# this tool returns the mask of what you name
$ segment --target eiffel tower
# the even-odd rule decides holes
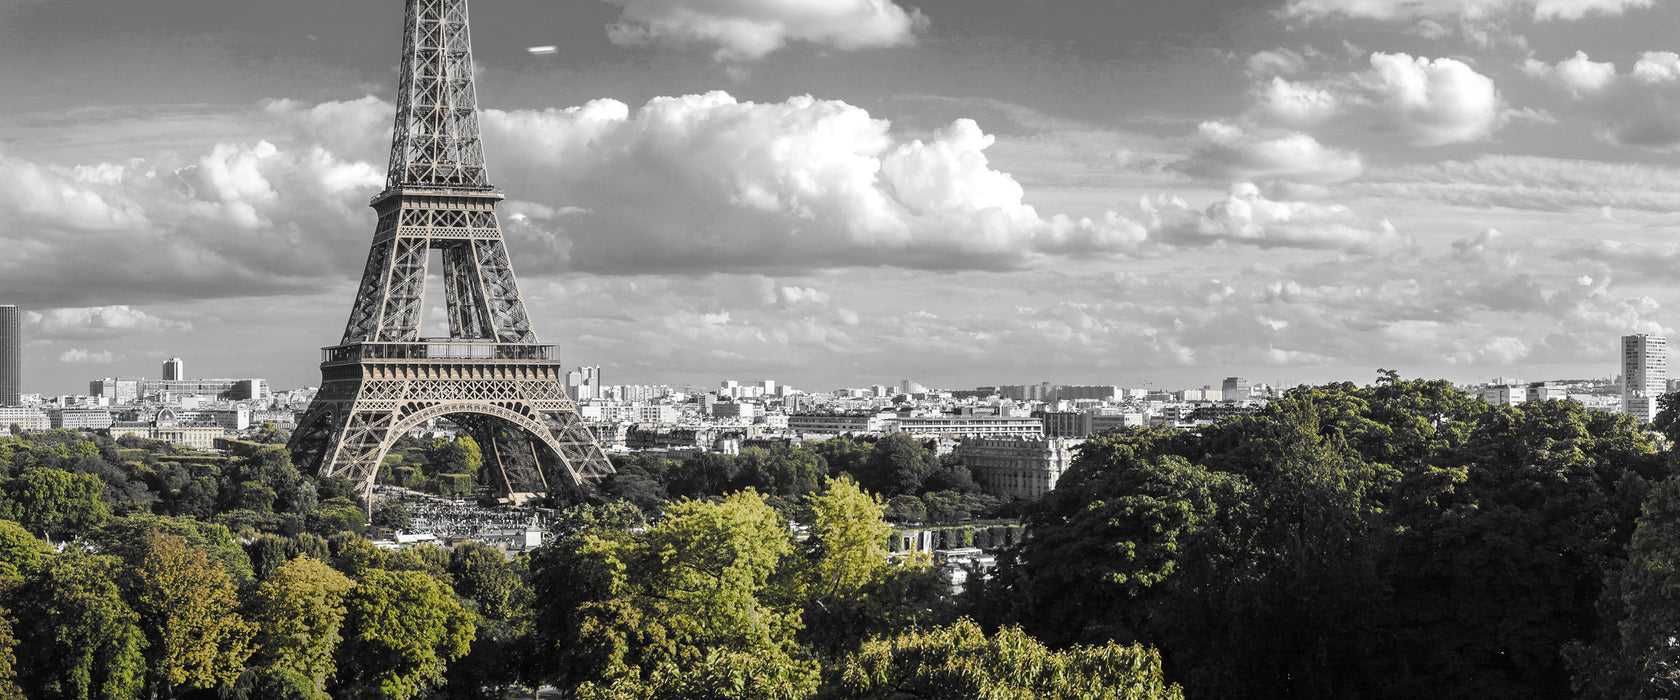
[[[300,470],[325,476],[346,476],[370,494],[381,464],[394,442],[412,428],[445,415],[477,440],[499,489],[515,498],[586,488],[614,471],[562,387],[563,370],[552,345],[539,344],[519,292],[495,211],[503,196],[489,182],[479,133],[466,0],[407,0],[403,59],[386,189],[369,202],[378,218],[365,270],[341,342],[322,351],[322,385],[288,446]],[[449,337],[424,339],[419,334],[430,251],[441,250]]]

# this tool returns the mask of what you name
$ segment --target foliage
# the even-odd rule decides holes
[[[111,513],[101,496],[105,486],[98,477],[90,474],[76,474],[55,468],[31,466],[22,470],[20,474],[4,483],[3,490],[13,519],[29,530],[54,539],[63,539],[87,534],[104,523]]]
[[[116,557],[70,554],[52,558],[14,594],[17,619],[30,621],[19,629],[18,661],[19,683],[27,697],[43,700],[85,700],[96,698],[127,700],[139,697],[146,669],[142,651],[147,644],[136,614],[123,599],[117,583],[123,572],[123,562]]]
[[[346,614],[343,625],[344,642],[337,655],[343,697],[408,700],[442,683],[447,663],[466,655],[475,633],[474,625],[449,588],[422,572],[368,570],[346,598]]]
[[[798,667],[801,674],[815,677],[815,665],[797,659],[793,636],[798,627],[798,612],[769,604],[771,575],[792,547],[785,525],[754,491],[745,491],[719,502],[683,500],[669,507],[665,521],[639,534],[600,533],[568,538],[532,564],[538,579],[538,599],[543,601],[556,574],[564,574],[577,592],[553,603],[544,616],[567,632],[560,644],[572,649],[562,682],[569,684],[588,682],[609,686],[617,679],[633,684],[655,684],[660,673],[699,667],[713,649],[731,650],[756,656],[768,663]]]
[[[1332,385],[1294,389],[1256,415],[1231,419],[1196,433],[1132,428],[1085,442],[1073,467],[1030,516],[1031,534],[1016,565],[1008,560],[972,607],[993,625],[1017,620],[1048,643],[1137,641],[1157,646],[1192,696],[1213,698],[1302,695],[1325,697],[1565,697],[1569,686],[1563,651],[1573,640],[1596,638],[1608,624],[1599,606],[1606,574],[1624,562],[1643,485],[1669,472],[1648,434],[1624,415],[1591,414],[1570,400],[1491,408],[1439,382],[1405,381],[1387,373],[1375,386]]]
[[[250,617],[256,629],[253,668],[269,670],[268,677],[251,679],[258,687],[288,678],[300,679],[310,691],[311,700],[324,699],[327,680],[336,670],[334,655],[342,638],[341,628],[346,612],[344,600],[355,585],[349,578],[311,557],[301,556],[280,566],[256,588],[251,600]]]
[[[893,433],[876,442],[867,460],[859,467],[860,471],[855,475],[858,482],[870,491],[888,496],[919,493],[928,477],[937,471],[939,465],[933,454],[912,436],[906,433]]]
[[[371,523],[376,526],[388,528],[394,530],[404,530],[410,527],[412,523],[412,517],[408,510],[400,503],[388,500],[380,502],[374,509],[371,519]]]
[[[146,654],[151,682],[170,698],[182,687],[206,689],[230,685],[241,673],[250,651],[251,627],[233,611],[238,603],[233,582],[226,570],[199,549],[189,548],[183,538],[154,531],[146,533],[139,560],[131,563],[130,601],[149,642]]]
[[[52,555],[54,551],[47,543],[32,535],[16,522],[7,520],[0,520],[0,578],[18,578],[28,573]]]
[[[895,637],[867,642],[859,653],[847,658],[842,669],[842,685],[854,697],[889,698],[911,697],[938,700],[1002,700],[1110,698],[1180,700],[1184,696],[1178,687],[1163,680],[1161,660],[1157,652],[1135,645],[1076,646],[1062,651],[1052,651],[1017,627],[1005,627],[989,638],[974,621],[963,619],[948,627],[910,631]]]

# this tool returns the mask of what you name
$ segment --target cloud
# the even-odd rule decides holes
[[[1338,96],[1332,89],[1301,82],[1293,82],[1274,76],[1270,80],[1255,88],[1251,94],[1255,109],[1264,121],[1296,128],[1310,127],[1337,115],[1343,108],[1344,99]]]
[[[1019,270],[1070,260],[1151,257],[1208,241],[1161,229],[1158,214],[1123,205],[1088,218],[1043,212],[1031,205],[1020,182],[988,160],[995,139],[971,119],[958,119],[913,139],[853,104],[804,96],[768,103],[744,102],[716,93],[652,99],[637,110],[608,99],[565,110],[486,111],[481,115],[493,181],[515,196],[501,207],[501,223],[523,280],[566,272],[647,275],[736,271],[767,275],[875,267],[932,270]],[[0,275],[19,290],[13,300],[37,308],[127,305],[131,312],[160,301],[254,297],[346,287],[360,275],[373,219],[365,204],[382,186],[384,147],[358,145],[385,137],[390,104],[364,99],[318,104],[268,100],[244,111],[251,138],[204,143],[197,151],[167,152],[145,159],[60,166],[0,155]],[[1358,172],[1358,156],[1292,133],[1245,129],[1228,140],[1210,139],[1202,166],[1208,175],[1312,183],[1337,181]],[[1308,235],[1309,227],[1344,223],[1304,215],[1233,223],[1230,244],[1326,248],[1346,239],[1348,252],[1363,253],[1384,247],[1340,234]],[[99,284],[87,284],[88,270],[97,270]]]
[[[1593,121],[1599,139],[1615,144],[1657,151],[1672,151],[1680,147],[1680,54],[1663,51],[1645,51],[1626,73],[1619,73],[1613,63],[1590,61],[1585,53],[1578,51],[1575,56],[1552,65],[1532,59],[1525,61],[1523,68],[1530,75],[1545,78],[1566,87],[1574,98],[1570,107]]]
[[[1202,123],[1198,129],[1198,146],[1191,156],[1176,166],[1180,171],[1194,176],[1223,182],[1261,180],[1281,180],[1290,182],[1325,184],[1345,181],[1357,177],[1364,167],[1357,153],[1326,147],[1308,134],[1292,132],[1263,136],[1247,132],[1240,126],[1218,121]]]
[[[1404,201],[1425,200],[1478,208],[1492,207],[1544,211],[1600,210],[1606,207],[1665,213],[1680,211],[1680,167],[1523,156],[1484,155],[1471,160],[1456,160],[1369,171],[1357,182],[1341,186],[1344,193],[1359,196],[1378,196]]]
[[[907,11],[891,0],[607,0],[624,8],[618,21],[608,27],[610,41],[621,46],[659,43],[716,45],[713,60],[733,62],[758,60],[793,41],[803,41],[834,49],[849,50],[895,46],[913,42],[914,30],[926,25],[927,19],[916,10]]]
[[[1654,0],[1290,0],[1281,13],[1287,17],[1309,20],[1319,20],[1335,17],[1383,21],[1458,20],[1483,21],[1511,15],[1523,15],[1539,21],[1554,20],[1574,20],[1593,15],[1611,16],[1623,14],[1629,10],[1652,7]]]
[[[1369,255],[1381,255],[1413,249],[1416,243],[1385,220],[1373,220],[1360,216],[1345,206],[1272,200],[1264,197],[1253,183],[1239,183],[1231,186],[1228,196],[1199,212],[1192,212],[1182,200],[1145,201],[1142,206],[1154,218],[1150,225],[1164,242],[1187,246],[1218,244],[1245,244],[1265,248],[1294,248],[1332,250]]]
[[[1437,146],[1486,140],[1516,117],[1544,118],[1534,112],[1511,110],[1491,79],[1458,59],[1372,52],[1368,57],[1369,69],[1351,73],[1322,72],[1316,77],[1302,75],[1293,80],[1274,75],[1256,81],[1249,90],[1250,106],[1241,119],[1250,124],[1302,130],[1335,121],[1402,134],[1412,145]],[[1552,72],[1552,67],[1541,65],[1530,70]]]
[[[1369,56],[1372,70],[1363,77],[1375,100],[1375,108],[1388,126],[1406,134],[1414,145],[1434,146],[1483,140],[1509,122],[1510,114],[1492,80],[1457,59],[1414,57],[1404,53],[1392,54],[1377,52]]]
[[[77,348],[73,348],[65,351],[58,356],[58,362],[72,364],[110,364],[115,359],[110,351],[93,351]]]
[[[1592,61],[1585,52],[1577,51],[1574,57],[1561,61],[1554,65],[1549,65],[1531,58],[1526,60],[1523,65],[1524,72],[1532,76],[1550,79],[1565,87],[1577,98],[1587,94],[1598,92],[1610,84],[1616,78],[1616,69],[1613,63]]]
[[[127,305],[54,309],[43,312],[28,311],[23,318],[30,328],[29,333],[31,337],[54,339],[93,338],[106,338],[136,333],[192,330],[191,322],[163,319]]]

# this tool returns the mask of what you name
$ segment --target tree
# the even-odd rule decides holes
[[[1098,698],[1135,698],[1141,700],[1182,700],[1183,694],[1177,685],[1164,681],[1160,656],[1153,650],[1137,645],[1076,646],[1062,651],[1051,651],[1017,627],[1005,627],[989,638],[974,622],[964,619],[948,627],[908,631],[895,637],[867,642],[858,654],[848,657],[842,668],[842,686],[854,697],[885,698],[913,697],[934,700],[965,700],[973,697],[1012,700]]]
[[[830,476],[838,476],[844,474],[852,475],[857,480],[863,472],[865,463],[871,454],[872,447],[868,442],[856,441],[844,436],[840,436],[815,443],[814,450],[825,462]]]
[[[15,593],[17,618],[30,621],[21,631],[18,653],[19,684],[27,697],[43,700],[130,700],[139,697],[145,677],[145,637],[138,625],[138,615],[124,602],[117,583],[122,571],[122,563],[116,557],[70,554],[52,558]]]
[[[8,610],[0,607],[0,700],[27,700],[18,682],[17,648],[19,641],[15,633],[16,623]]]
[[[928,520],[928,511],[921,499],[913,495],[905,494],[891,497],[887,503],[884,515],[890,521],[901,523],[919,523]]]
[[[18,523],[8,520],[0,520],[0,578],[18,578],[27,574],[52,556],[54,551],[50,545],[29,533]]]
[[[448,663],[465,655],[475,634],[475,626],[450,589],[422,572],[369,570],[346,599],[344,641],[338,649],[339,679],[348,697],[408,700],[442,683]]]
[[[457,595],[475,602],[479,614],[491,620],[506,620],[517,614],[528,605],[529,589],[524,583],[515,564],[509,561],[495,548],[477,543],[466,543],[450,551],[447,571],[453,581]]]
[[[110,512],[102,498],[104,484],[98,477],[90,474],[76,474],[52,468],[32,467],[24,470],[5,485],[5,492],[17,521],[32,532],[38,532],[49,538],[62,539],[91,532],[107,520]]]
[[[863,491],[849,477],[828,479],[824,494],[809,496],[814,516],[808,541],[803,579],[806,638],[813,640],[820,651],[834,653],[861,639],[867,631],[864,618],[865,594],[869,586],[884,574],[888,564],[885,542],[892,531],[882,519],[883,508],[878,499]]]
[[[113,519],[97,532],[92,539],[102,552],[118,556],[126,562],[139,562],[148,548],[148,534],[155,531],[183,538],[188,546],[205,552],[225,570],[236,587],[244,586],[253,579],[252,561],[226,526],[201,521],[188,517],[165,517],[149,515],[130,515]]]
[[[133,563],[129,578],[130,600],[149,643],[146,654],[153,694],[175,699],[186,688],[209,689],[234,683],[251,653],[249,643],[253,630],[234,610],[238,603],[235,588],[226,570],[202,551],[188,546],[183,538],[154,531],[147,532],[140,559]]]
[[[255,626],[253,668],[267,669],[269,677],[294,677],[302,680],[311,691],[311,700],[325,700],[327,680],[337,671],[334,656],[341,640],[341,626],[347,613],[345,600],[355,585],[349,578],[310,556],[301,556],[282,565],[256,588],[250,605],[251,619]]]
[[[664,521],[640,534],[590,534],[568,541],[566,549],[543,558],[539,580],[550,580],[550,571],[571,573],[573,585],[589,595],[572,595],[565,607],[551,608],[547,616],[562,625],[569,637],[559,643],[570,651],[561,669],[563,685],[593,683],[595,687],[611,687],[617,678],[631,685],[653,683],[661,675],[699,667],[712,649],[755,655],[771,665],[797,667],[803,675],[815,677],[815,665],[795,657],[794,635],[798,624],[798,610],[772,606],[771,575],[792,547],[785,525],[757,493],[745,490],[720,502],[684,500],[670,506]],[[546,593],[547,583],[538,586],[538,599]]]
[[[876,442],[857,476],[858,482],[870,491],[888,496],[920,493],[924,481],[937,470],[937,460],[921,443],[908,433],[893,433]]]
[[[372,524],[394,530],[404,530],[412,525],[412,517],[407,509],[399,503],[389,500],[384,500],[375,507],[371,520]]]

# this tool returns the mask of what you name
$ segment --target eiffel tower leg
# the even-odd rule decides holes
[[[541,412],[543,424],[547,427],[563,467],[567,470],[565,480],[586,489],[591,487],[615,472],[612,465],[575,409],[568,400],[562,408]]]

